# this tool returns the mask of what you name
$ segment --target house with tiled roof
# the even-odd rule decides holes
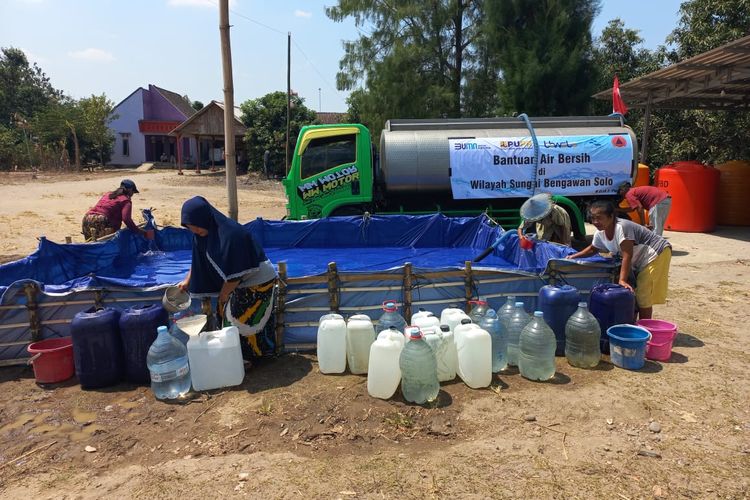
[[[177,154],[177,138],[168,134],[176,127],[196,113],[187,99],[177,93],[149,84],[147,89],[140,87],[114,107],[109,127],[115,138],[114,148],[110,164],[117,165],[136,166],[146,162],[154,162],[163,161],[175,163]],[[181,148],[184,161],[188,162],[195,157],[196,147],[195,139],[186,137],[179,140],[183,141]]]

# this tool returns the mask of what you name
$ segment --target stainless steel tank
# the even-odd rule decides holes
[[[489,118],[479,119],[390,120],[386,122],[380,141],[380,163],[377,175],[388,194],[446,194],[451,192],[449,173],[449,139],[469,139],[473,138],[530,136],[525,122],[517,118]],[[537,136],[630,134],[633,145],[633,170],[630,177],[635,177],[637,165],[637,142],[634,132],[618,117],[544,117],[530,119]]]

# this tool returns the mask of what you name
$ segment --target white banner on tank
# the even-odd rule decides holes
[[[539,191],[568,196],[615,194],[620,183],[631,180],[633,145],[629,134],[608,135],[537,136],[539,148],[539,163],[535,183],[534,178],[534,148],[530,137],[449,139],[450,154],[451,186],[454,199],[471,199],[527,197]]]

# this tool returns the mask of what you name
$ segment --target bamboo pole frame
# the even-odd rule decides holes
[[[278,355],[284,349],[284,315],[286,306],[287,284],[287,262],[278,262],[278,274],[279,278],[278,283],[278,290],[276,302],[275,323],[275,329],[276,351]]]

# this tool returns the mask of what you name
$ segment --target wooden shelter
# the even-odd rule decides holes
[[[645,120],[643,136],[641,144],[641,162],[646,162],[651,109],[660,109],[745,110],[750,110],[750,36],[746,36],[719,47],[624,83],[620,85],[620,93],[627,106],[631,108],[645,108]],[[612,88],[593,94],[595,99],[608,100],[612,99]]]
[[[178,145],[182,144],[180,139],[188,135],[194,137],[197,143],[196,162],[196,172],[200,174],[201,144],[201,139],[210,139],[212,143],[217,139],[224,139],[224,104],[216,101],[212,101],[171,131],[169,135],[176,136]],[[235,110],[234,117],[234,134],[240,144],[247,130],[238,117]],[[183,156],[181,147],[177,147],[178,174],[182,174]],[[214,169],[213,156],[211,156],[211,169]]]

